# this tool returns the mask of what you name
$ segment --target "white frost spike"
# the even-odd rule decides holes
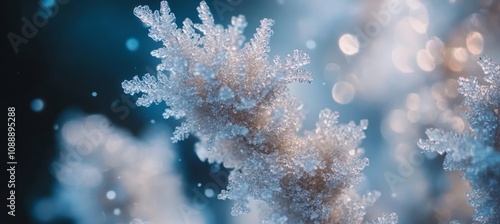
[[[476,77],[464,78],[459,79],[460,86],[459,91],[465,98],[463,104],[471,109],[467,112],[464,112],[464,116],[469,125],[471,130],[461,134],[433,129],[426,130],[428,140],[419,140],[419,147],[426,151],[433,151],[441,154],[447,152],[443,166],[447,170],[456,170],[463,171],[473,190],[469,197],[469,203],[475,208],[474,221],[478,223],[494,223],[500,220],[500,170],[500,116],[499,112],[500,106],[500,66],[492,61],[488,56],[481,56],[478,61],[484,71],[484,80],[488,85],[481,85]]]
[[[367,124],[364,120],[359,126],[352,123],[338,124],[338,114],[327,109],[322,111],[315,130],[307,132],[303,135],[298,134],[304,117],[302,104],[290,95],[287,85],[292,82],[311,82],[311,74],[301,68],[309,62],[309,55],[296,50],[282,61],[277,57],[270,63],[268,54],[273,21],[269,19],[263,19],[253,38],[246,42],[242,31],[248,25],[244,16],[233,17],[227,28],[215,24],[206,2],[201,2],[197,9],[202,24],[194,24],[187,18],[183,23],[183,27],[178,29],[166,2],[162,2],[160,11],[153,12],[146,6],[137,7],[134,12],[143,22],[150,26],[150,37],[163,43],[164,47],[152,52],[153,56],[162,59],[157,67],[160,72],[157,78],[147,74],[141,79],[135,77],[130,81],[124,81],[122,85],[127,94],[142,93],[137,103],[142,106],[148,106],[152,103],[165,102],[169,108],[164,111],[164,117],[186,118],[184,122],[176,129],[172,138],[174,142],[187,138],[190,133],[202,140],[196,146],[196,151],[200,159],[220,163],[235,170],[229,174],[229,185],[217,198],[236,200],[231,214],[238,215],[250,212],[248,204],[249,200],[260,200],[268,204],[271,209],[263,220],[268,223],[361,223],[367,206],[373,204],[374,200],[365,200],[351,188],[363,179],[362,171],[369,161],[357,152]],[[160,75],[162,70],[168,70],[169,76]]]

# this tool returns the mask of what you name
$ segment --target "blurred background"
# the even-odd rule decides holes
[[[134,6],[146,5],[159,10],[160,0],[110,1],[48,0],[34,1],[3,1],[2,12],[4,27],[2,71],[6,107],[16,106],[16,153],[18,164],[16,168],[16,217],[12,223],[260,223],[255,212],[239,217],[230,216],[231,201],[217,201],[217,194],[226,187],[228,171],[223,166],[200,161],[192,149],[197,141],[195,136],[176,144],[170,144],[171,130],[181,122],[172,119],[164,120],[161,115],[166,106],[136,107],[134,97],[123,94],[121,82],[134,76],[154,72],[159,61],[149,54],[161,45],[148,38],[147,30],[132,13]],[[471,189],[458,173],[444,172],[442,168],[443,155],[420,153],[416,144],[427,128],[435,127],[460,132],[468,128],[459,113],[462,99],[457,90],[459,77],[482,76],[482,71],[475,61],[484,53],[500,63],[500,1],[494,0],[376,0],[207,0],[216,22],[227,26],[232,16],[244,14],[249,24],[245,32],[248,41],[262,18],[275,19],[270,55],[284,55],[300,48],[311,56],[311,62],[306,68],[313,72],[315,81],[310,84],[291,84],[290,89],[309,111],[302,129],[313,129],[320,109],[327,108],[339,111],[341,121],[369,119],[369,127],[362,145],[371,165],[365,169],[366,179],[359,187],[359,191],[376,190],[383,194],[375,206],[368,209],[366,221],[386,213],[397,212],[400,223],[448,223],[452,220],[470,224],[473,211],[467,204],[466,193]],[[188,17],[198,23],[196,9],[200,0],[170,0],[169,4],[179,23]]]

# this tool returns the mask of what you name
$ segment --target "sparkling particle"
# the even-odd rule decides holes
[[[419,50],[417,54],[417,63],[420,68],[424,71],[429,72],[434,70],[436,66],[436,63],[434,59],[431,55],[427,50]]]
[[[121,214],[121,210],[119,208],[115,208],[113,211],[113,214],[117,216]]]
[[[129,51],[133,51],[132,52],[137,50],[139,46],[139,43],[137,39],[132,37],[133,38],[128,38],[126,41],[126,47]]]
[[[150,122],[151,124],[155,124],[157,122],[153,119],[151,119]]]
[[[91,96],[92,95],[94,97],[98,96],[97,95],[97,92],[92,92]]]
[[[335,84],[332,89],[332,94],[333,98],[337,103],[342,104],[346,104],[350,103],[353,99],[355,95],[355,90],[353,86],[349,83],[344,81],[340,81]]]
[[[53,127],[54,130],[58,130],[59,129],[59,125],[57,124],[56,123]]]
[[[316,42],[313,40],[309,40],[306,42],[306,46],[308,49],[312,49],[311,50],[316,48]]]
[[[31,109],[35,112],[41,112],[44,108],[44,101],[41,99],[37,98],[33,100],[32,99],[31,105]]]
[[[203,185],[200,183],[198,183],[197,186],[200,187]]]
[[[432,37],[426,42],[425,49],[430,55],[433,59],[436,64],[438,64],[442,63],[444,54],[445,50],[444,52],[445,47],[443,42],[437,37]]]
[[[463,48],[456,48],[452,50],[452,54],[455,59],[459,62],[461,63],[465,63],[468,59],[468,55],[465,49]]]
[[[427,9],[423,3],[416,1],[410,1],[413,2],[410,7],[411,7],[410,14],[410,23],[414,30],[419,33],[422,34],[426,33],[429,25],[429,15]]]
[[[205,189],[204,193],[206,197],[210,198],[214,197],[215,193],[213,189],[212,188],[208,188],[206,189]]]
[[[483,52],[484,42],[483,35],[482,37],[481,33],[475,32],[471,32],[467,35],[466,40],[466,44],[467,48],[471,54],[478,55],[482,53]]]
[[[357,37],[351,34],[345,34],[340,37],[338,42],[339,46],[339,47],[344,54],[349,55],[354,55],[358,53],[360,45]]]
[[[111,200],[115,199],[116,195],[115,191],[111,191],[113,190],[109,191],[106,193],[106,195],[107,199]]]
[[[406,104],[408,109],[414,111],[418,110],[420,106],[420,99],[419,95],[418,95],[414,93],[410,93],[409,95],[408,93]]]
[[[453,71],[458,72],[462,71],[468,59],[469,54],[467,50],[464,48],[453,48],[450,53],[452,57],[450,57],[448,63],[448,67]]]
[[[407,117],[405,111],[401,110],[394,110],[389,114],[388,123],[389,121],[389,125],[392,131],[396,133],[403,133],[406,129],[408,125],[407,121]]]

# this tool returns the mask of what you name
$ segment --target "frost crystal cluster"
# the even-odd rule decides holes
[[[218,198],[234,200],[232,215],[238,215],[250,212],[249,201],[254,200],[264,201],[269,207],[262,223],[361,223],[365,214],[365,208],[374,202],[379,195],[376,191],[360,197],[353,187],[362,180],[362,169],[368,165],[368,159],[360,157],[364,150],[358,148],[360,142],[365,136],[363,131],[367,126],[367,120],[360,123],[338,124],[338,114],[327,109],[321,111],[316,129],[301,135],[297,134],[304,118],[302,106],[289,92],[287,85],[292,82],[311,82],[311,74],[300,67],[309,63],[308,55],[297,50],[283,59],[276,57],[270,62],[268,57],[272,20],[263,19],[253,38],[246,44],[243,30],[247,24],[244,16],[233,17],[227,28],[215,24],[206,2],[202,2],[197,9],[202,24],[195,24],[189,19],[184,20],[182,28],[178,28],[166,2],[162,1],[160,11],[152,12],[147,5],[138,7],[133,12],[150,27],[149,36],[156,41],[161,41],[164,46],[151,53],[162,61],[157,67],[157,75],[146,74],[142,79],[135,77],[129,81],[124,81],[122,85],[127,94],[142,93],[136,104],[147,107],[153,103],[165,102],[168,107],[163,114],[165,118],[186,119],[176,130],[172,138],[174,142],[187,138],[190,133],[200,138],[201,142],[197,144],[196,151],[200,159],[220,163],[234,169],[230,175],[228,188],[222,191]],[[395,222],[396,217],[391,217],[389,222]]]
[[[482,67],[484,71],[484,81],[486,85],[480,84],[477,77],[467,78],[460,78],[459,83],[461,87],[459,91],[465,98],[463,104],[466,109],[464,113],[464,117],[470,126],[470,130],[460,134],[433,129],[427,130],[428,140],[420,140],[419,145],[423,150],[437,152],[441,154],[446,153],[444,164],[445,170],[459,170],[464,172],[465,179],[469,181],[473,190],[469,197],[470,203],[475,209],[474,221],[481,223],[494,223],[500,220],[500,130],[500,66],[492,62],[490,58],[486,56],[481,56],[478,62]]]

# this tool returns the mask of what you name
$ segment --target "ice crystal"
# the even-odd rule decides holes
[[[468,196],[470,203],[475,209],[474,221],[481,223],[492,223],[500,220],[500,127],[500,112],[500,66],[496,64],[488,56],[481,56],[478,61],[484,71],[484,85],[480,83],[477,77],[465,78],[460,78],[459,82],[460,86],[459,91],[465,98],[463,104],[466,110],[463,114],[471,129],[462,133],[447,132],[435,129],[426,130],[428,140],[420,140],[419,145],[423,150],[437,152],[441,154],[446,153],[444,164],[445,170],[459,170],[464,172],[464,177],[471,183],[472,191]]]
[[[222,191],[218,198],[235,200],[231,215],[250,213],[249,200],[265,201],[271,210],[262,223],[361,223],[367,206],[373,203],[380,194],[369,193],[361,198],[353,188],[361,180],[363,168],[368,165],[368,160],[361,155],[363,150],[358,148],[368,122],[363,120],[359,126],[354,123],[338,124],[338,113],[326,109],[321,112],[315,130],[306,132],[303,136],[298,134],[304,116],[301,104],[288,91],[287,84],[294,82],[311,82],[311,74],[300,67],[309,63],[309,56],[297,50],[283,60],[276,56],[271,64],[268,57],[272,20],[263,19],[253,38],[247,43],[242,33],[247,24],[244,16],[233,17],[227,29],[215,24],[206,2],[202,2],[197,9],[202,23],[196,25],[189,19],[184,20],[182,28],[178,28],[166,1],[162,1],[160,11],[152,12],[148,6],[138,6],[133,13],[149,26],[150,38],[163,43],[163,47],[152,52],[153,56],[161,59],[157,76],[147,74],[141,79],[136,76],[131,81],[124,81],[122,85],[127,94],[142,93],[136,104],[147,107],[153,103],[165,102],[168,108],[164,112],[164,117],[185,118],[184,122],[175,130],[172,140],[176,142],[185,139],[190,133],[202,139],[195,147],[200,159],[221,163],[235,170],[230,174],[228,188]]]

